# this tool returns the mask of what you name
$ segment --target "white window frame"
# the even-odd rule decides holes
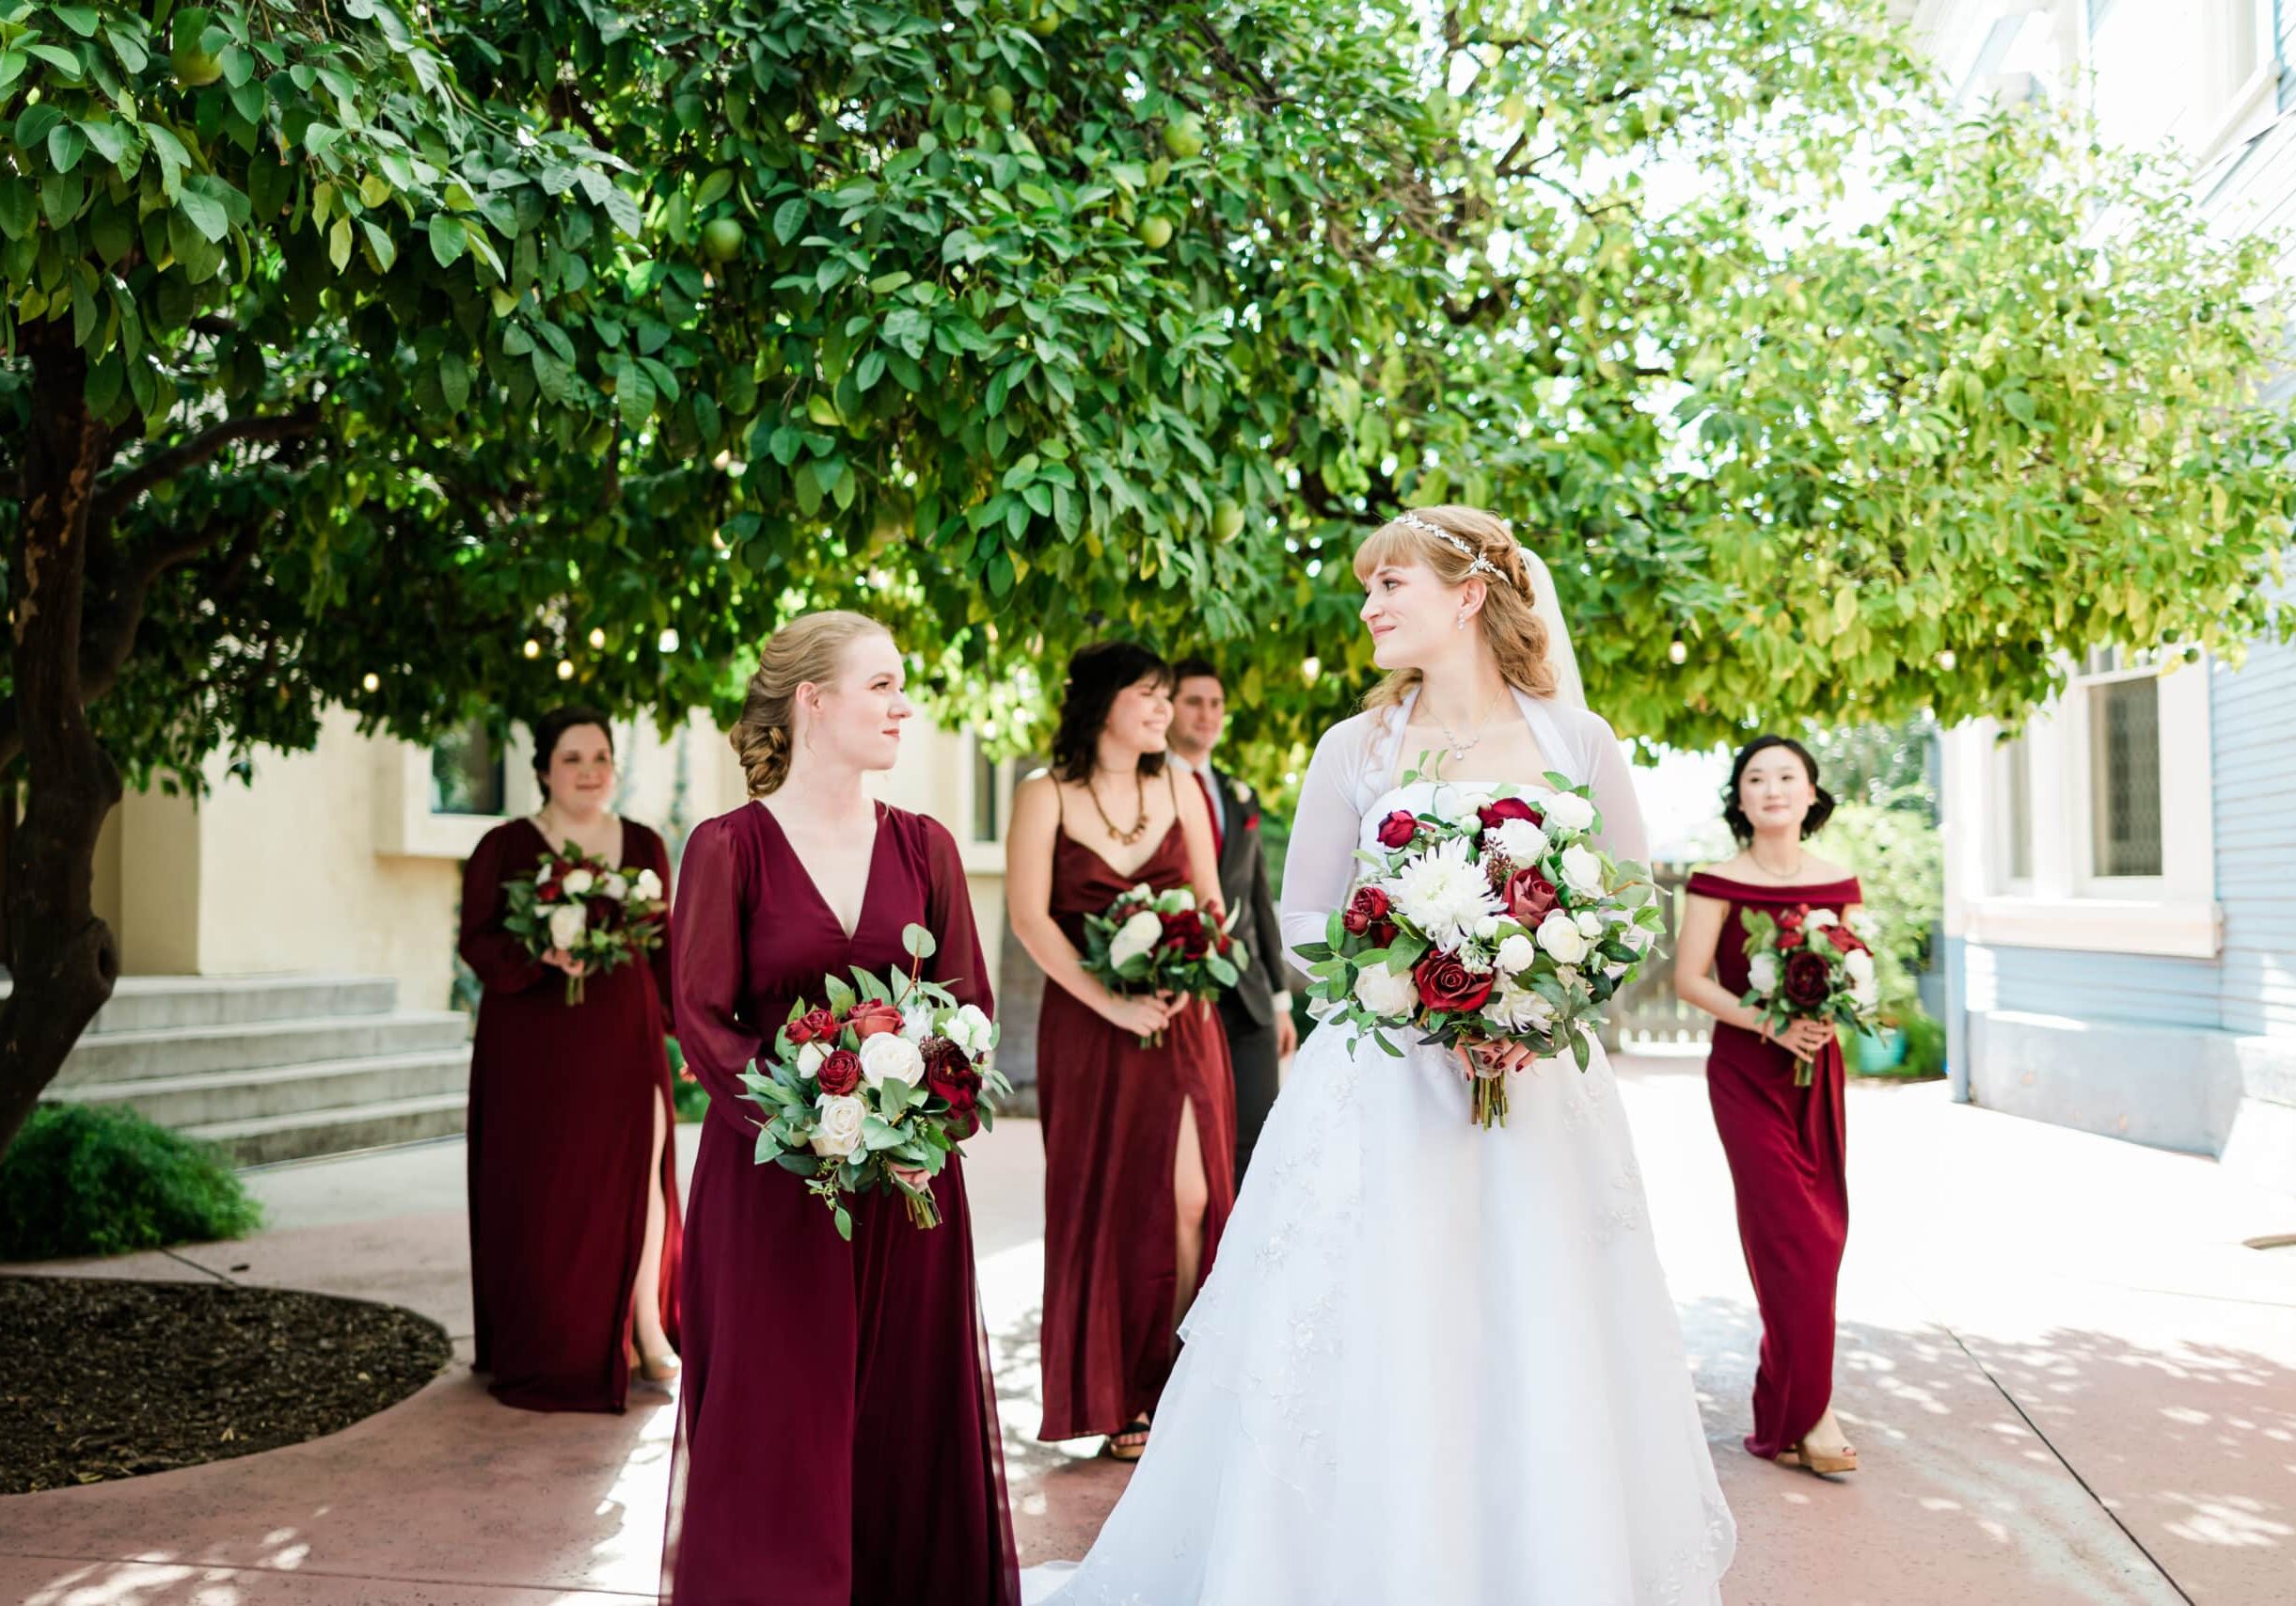
[[[2017,884],[2007,880],[2007,770],[1995,746],[2002,727],[1990,721],[1976,722],[1951,736],[1960,760],[1978,771],[1975,802],[1999,823],[1971,835],[1971,846],[1981,858],[1962,883],[1972,889],[1959,923],[1969,940],[1989,945],[2213,959],[2221,950],[2223,916],[2215,897],[2209,725],[2210,660],[2198,662],[2081,676],[2023,728],[2031,761],[2032,879]],[[2138,677],[2153,678],[2160,697],[2162,870],[2158,877],[2101,877],[2095,875],[2087,692],[2094,684]]]
[[[426,745],[392,740],[377,743],[374,797],[374,851],[377,855],[465,860],[487,832],[508,819],[531,813],[541,805],[539,787],[532,773],[530,731],[522,724],[514,726],[503,745],[505,814],[498,815],[443,815],[431,812],[432,749]]]

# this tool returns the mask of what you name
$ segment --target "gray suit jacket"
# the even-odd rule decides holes
[[[1282,945],[1259,829],[1259,801],[1252,789],[1212,767],[1209,783],[1217,790],[1227,824],[1221,838],[1219,876],[1224,902],[1229,910],[1241,911],[1233,931],[1247,948],[1249,962],[1237,987],[1221,1001],[1224,1009],[1239,1011],[1259,1027],[1272,1026],[1278,963]]]

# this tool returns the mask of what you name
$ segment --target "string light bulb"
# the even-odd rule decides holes
[[[1667,656],[1671,664],[1679,666],[1686,662],[1687,651],[1686,643],[1678,638],[1671,643]]]
[[[588,637],[589,644],[594,649],[603,649],[607,644],[606,634],[601,628],[594,628],[589,633]]]
[[[1938,666],[1942,670],[1951,671],[1956,668],[1957,661],[1956,654],[1949,647],[1939,654],[1937,660]]]
[[[379,676],[372,672],[368,672],[363,676],[361,684],[364,691],[370,693],[378,692],[381,684]]]
[[[530,638],[525,641],[521,649],[524,657],[530,660],[538,659],[542,650],[541,644],[536,640]]]
[[[570,660],[561,660],[557,665],[557,677],[562,681],[571,679],[575,672],[574,666]]]

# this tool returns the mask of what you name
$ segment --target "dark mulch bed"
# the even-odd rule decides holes
[[[0,1495],[121,1478],[242,1455],[328,1435],[407,1397],[448,1365],[451,1346],[438,1324],[404,1309],[300,1292],[208,1283],[159,1283],[60,1277],[0,1277]]]

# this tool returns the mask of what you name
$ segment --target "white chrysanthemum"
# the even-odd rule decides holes
[[[1563,851],[1560,857],[1560,870],[1565,883],[1575,891],[1587,896],[1598,895],[1603,891],[1604,872],[1600,856],[1582,844],[1574,844]]]
[[[1496,956],[1498,969],[1511,976],[1530,968],[1535,964],[1537,950],[1535,941],[1528,935],[1518,932],[1506,938],[1498,946]]]
[[[1549,833],[1559,830],[1573,833],[1582,833],[1591,827],[1595,813],[1591,803],[1575,792],[1558,792],[1547,797],[1538,804],[1545,818]]]
[[[1478,920],[1502,912],[1502,906],[1490,889],[1483,871],[1472,857],[1472,846],[1464,838],[1453,838],[1405,863],[1386,885],[1398,911],[1440,948],[1455,948],[1469,938]]]
[[[1750,962],[1749,974],[1750,984],[1755,992],[1766,997],[1775,992],[1781,980],[1780,963],[1774,954],[1766,952],[1755,955]]]
[[[1485,1012],[1506,1030],[1516,1033],[1545,1032],[1555,1021],[1556,1011],[1549,1001],[1533,990],[1516,985],[1503,978],[1485,1008]]]
[[[1152,911],[1145,910],[1131,916],[1119,929],[1111,942],[1109,959],[1114,966],[1120,968],[1134,959],[1149,952],[1162,937],[1163,930],[1162,918]]]
[[[1510,862],[1518,867],[1528,867],[1538,863],[1548,851],[1548,840],[1539,826],[1527,819],[1505,820],[1495,832],[1486,835],[1486,843],[1496,843],[1498,850]]]
[[[1407,1019],[1416,1009],[1417,994],[1412,978],[1408,973],[1392,971],[1383,965],[1374,964],[1359,970],[1355,978],[1353,990],[1357,1001],[1374,1014],[1386,1019]]]

